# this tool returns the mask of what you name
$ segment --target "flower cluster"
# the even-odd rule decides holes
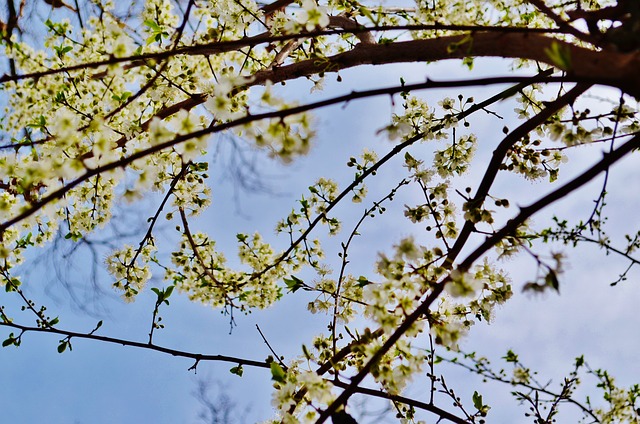
[[[152,244],[148,244],[138,250],[131,246],[126,246],[122,249],[112,253],[107,259],[107,263],[108,271],[113,275],[116,280],[113,284],[116,289],[122,290],[123,294],[123,298],[127,301],[133,301],[135,297],[144,287],[147,282],[151,277],[151,271],[149,263],[154,259],[153,255],[157,249]]]
[[[215,242],[203,233],[184,234],[179,250],[172,253],[172,261],[177,269],[168,269],[165,278],[175,284],[178,289],[188,293],[190,298],[215,307],[237,307],[242,310],[249,308],[264,308],[272,304],[282,296],[281,288],[278,284],[282,277],[292,271],[285,261],[277,262],[279,257],[268,244],[264,243],[258,233],[251,237],[238,233],[239,256],[242,262],[250,267],[251,271],[238,271],[227,267],[225,255],[215,250]]]

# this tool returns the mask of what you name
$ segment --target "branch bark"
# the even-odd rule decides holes
[[[270,368],[270,365],[266,362],[222,355],[213,355],[194,353],[168,348],[150,343],[146,343],[98,335],[90,333],[82,333],[64,330],[59,329],[55,327],[30,327],[6,321],[1,321],[0,326],[9,327],[19,330],[24,333],[31,332],[36,332],[54,334],[58,334],[68,338],[87,339],[125,346],[134,347],[156,351],[178,357],[190,358],[196,361],[219,361],[262,368]]]
[[[378,65],[396,63],[421,62],[430,62],[471,57],[494,57],[527,59],[544,63],[557,67],[548,53],[553,43],[557,43],[558,48],[567,52],[572,64],[571,69],[564,69],[569,76],[581,81],[616,87],[631,95],[640,98],[640,80],[637,76],[637,71],[640,67],[640,52],[625,53],[609,50],[596,51],[574,45],[545,35],[524,33],[503,33],[481,32],[471,34],[391,43],[387,44],[358,44],[353,50],[323,59],[317,58],[303,61],[271,70],[256,73],[250,85],[262,84],[268,80],[276,83],[323,72],[327,73],[364,65]]]

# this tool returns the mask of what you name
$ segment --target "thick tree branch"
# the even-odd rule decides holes
[[[637,77],[637,71],[640,67],[640,52],[624,53],[612,51],[596,51],[576,46],[547,36],[527,33],[502,33],[481,32],[468,35],[443,37],[431,39],[406,41],[387,44],[359,44],[353,50],[320,60],[316,58],[262,72],[256,73],[251,84],[261,84],[268,80],[275,83],[313,74],[335,72],[356,66],[416,62],[434,62],[449,59],[460,59],[468,57],[495,57],[527,59],[549,64],[557,67],[548,53],[553,43],[557,43],[557,49],[566,52],[571,62],[571,69],[564,69],[570,76],[582,81],[617,87],[630,94],[640,98],[640,81]]]

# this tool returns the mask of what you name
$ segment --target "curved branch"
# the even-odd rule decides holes
[[[469,422],[453,414],[430,403],[420,401],[403,396],[390,394],[382,391],[368,388],[357,387],[355,391],[357,393],[389,400],[407,405],[430,412],[440,417],[440,419],[444,419],[457,424],[469,424]],[[332,384],[338,387],[347,388],[350,384],[339,381],[332,381]]]
[[[270,365],[264,361],[258,361],[242,358],[223,355],[211,355],[188,352],[164,347],[150,343],[145,343],[129,340],[97,335],[90,333],[82,333],[64,330],[52,327],[45,328],[24,326],[3,320],[0,324],[2,326],[18,329],[23,332],[37,332],[57,334],[70,338],[88,339],[103,342],[144,349],[155,351],[178,357],[190,358],[196,361],[215,361],[228,362],[240,365],[244,365],[262,368],[270,368]]]

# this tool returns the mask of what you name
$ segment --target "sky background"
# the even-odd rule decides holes
[[[58,336],[26,333],[21,346],[0,349],[0,421],[10,423],[197,423],[201,406],[194,395],[198,380],[220,382],[239,410],[248,409],[246,423],[271,417],[270,396],[272,391],[269,370],[246,368],[242,378],[229,374],[229,363],[200,363],[196,375],[188,369],[193,361],[144,350],[83,340],[73,340],[73,351],[57,354]],[[615,287],[608,287],[626,267],[626,262],[591,247],[563,251],[569,255],[568,269],[561,277],[561,294],[521,295],[520,288],[536,273],[533,261],[523,256],[503,263],[513,281],[515,297],[498,311],[492,325],[477,325],[460,347],[490,357],[497,365],[507,349],[513,349],[527,365],[540,372],[540,379],[558,382],[570,371],[575,357],[584,354],[593,368],[607,368],[623,386],[640,381],[640,369],[637,363],[640,291],[637,272],[631,271],[629,279]],[[377,151],[380,157],[394,145],[376,133],[387,123],[393,109],[388,96],[327,108],[318,112],[318,136],[310,154],[285,167],[260,153],[255,156],[259,179],[271,190],[243,191],[229,174],[229,150],[219,152],[212,166],[213,206],[195,221],[192,231],[205,230],[214,236],[232,264],[236,232],[261,231],[268,241],[274,241],[274,224],[295,206],[295,201],[319,176],[332,177],[345,186],[351,179],[353,170],[345,166],[350,156],[358,155],[365,146]],[[263,360],[271,353],[255,328],[258,324],[273,348],[288,359],[300,354],[300,346],[325,329],[329,318],[307,314],[308,293],[299,291],[271,308],[248,315],[235,314],[236,325],[230,334],[229,317],[207,306],[189,302],[184,295],[173,294],[170,306],[161,311],[166,329],[155,332],[155,344],[182,350]],[[99,318],[106,321],[99,334],[144,341],[147,337],[155,297],[143,293],[134,304],[122,304],[111,290],[108,278],[101,274],[100,285],[108,295],[94,303],[81,302],[94,316],[70,301],[54,270],[51,260],[67,269],[67,283],[89,287],[91,257],[82,251],[66,262],[59,250],[50,260],[28,265],[27,292],[36,302],[47,305],[52,316],[60,315],[62,329],[90,332]],[[316,98],[346,93],[352,90],[394,85],[403,77],[408,83],[422,81],[427,76],[437,80],[500,75],[510,72],[503,61],[481,60],[470,75],[458,62],[424,65],[370,67],[341,72],[343,83],[335,83],[333,74],[327,77],[327,89]],[[412,233],[419,240],[425,233],[402,216],[402,202],[419,201],[419,193],[410,188],[392,204],[394,211],[365,224],[362,237],[351,250],[352,274],[371,275],[376,255]],[[639,228],[637,187],[640,179],[632,161],[627,160],[615,167],[610,177],[608,207],[610,230],[616,235]],[[511,387],[483,386],[468,374],[442,366],[448,381],[470,406],[473,390],[481,391],[492,408],[488,422],[529,423],[509,394]],[[336,216],[345,217],[343,232],[337,238],[323,238],[328,260],[337,265],[336,250],[361,212],[405,176],[398,157],[368,183],[370,195],[364,203],[337,208]],[[474,166],[466,177],[473,188],[494,148],[502,136],[502,125],[514,126],[512,101],[490,108],[506,118],[504,122],[480,113],[473,118],[471,127],[480,140]],[[601,178],[533,219],[541,228],[553,214],[574,219],[587,219],[601,184]],[[508,214],[515,214],[517,205],[527,205],[553,188],[544,182],[531,183],[510,175],[499,177],[494,194],[512,199]],[[600,147],[580,149],[574,154],[559,182],[565,181],[589,163],[600,159]],[[419,94],[434,104],[444,95],[466,94],[479,101],[503,89],[496,87],[457,90],[436,90]],[[295,81],[283,89],[302,100],[311,99],[308,81]],[[145,220],[159,200],[152,197],[134,208]],[[429,159],[434,148],[428,143],[416,145],[411,152]],[[419,396],[427,386],[423,376],[407,392]],[[0,304],[15,305],[15,297],[1,292]],[[159,238],[176,239],[169,224]],[[212,138],[210,158],[217,143],[229,142],[223,138]],[[603,89],[599,94],[617,97],[617,93]],[[547,253],[559,248],[549,245]]]

